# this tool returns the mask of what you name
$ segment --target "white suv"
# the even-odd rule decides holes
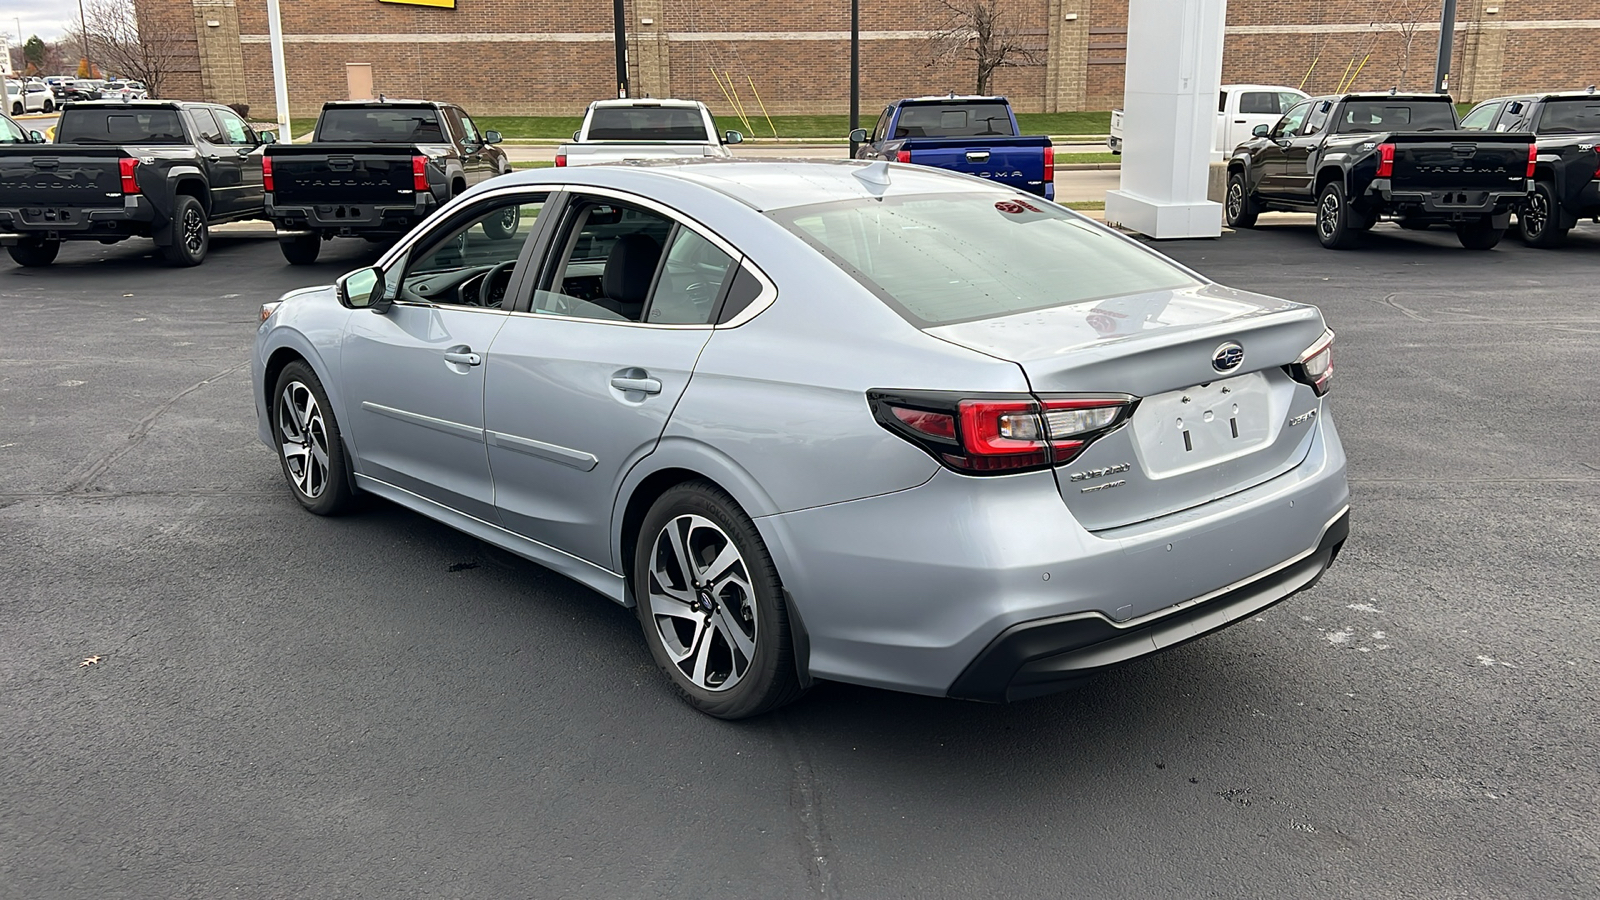
[[[6,83],[6,109],[13,115],[20,115],[30,112],[43,112],[48,113],[54,111],[56,105],[50,87],[42,82],[32,82],[24,83],[7,79]]]

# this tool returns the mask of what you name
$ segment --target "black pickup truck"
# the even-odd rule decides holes
[[[1586,217],[1600,223],[1600,97],[1592,86],[1587,91],[1540,94],[1497,98],[1480,103],[1462,119],[1462,129],[1501,133],[1528,133],[1535,136],[1537,152],[1532,190],[1517,216],[1520,235],[1526,244],[1537,247],[1555,247],[1564,242],[1570,229]]]
[[[199,265],[207,254],[211,224],[263,217],[261,148],[273,139],[271,133],[259,135],[229,108],[210,104],[165,101],[95,102],[69,104],[60,115],[55,143],[0,146],[0,242],[21,266],[45,266],[54,261],[63,240],[93,240],[109,244],[136,237],[151,237],[167,261],[180,266]]]
[[[1296,105],[1273,126],[1257,126],[1254,139],[1236,148],[1228,164],[1229,179],[1223,208],[1230,227],[1251,228],[1260,212],[1272,210],[1315,212],[1317,237],[1325,248],[1343,249],[1355,246],[1361,234],[1386,217],[1415,230],[1442,223],[1454,228],[1463,247],[1485,251],[1497,245],[1509,224],[1511,212],[1526,200],[1533,172],[1532,135],[1459,131],[1454,105],[1446,94],[1386,94],[1315,96]]]
[[[407,232],[441,204],[479,182],[511,170],[505,153],[496,146],[501,136],[495,131],[480,132],[466,112],[453,104],[411,100],[337,101],[324,105],[310,144],[276,144],[266,154],[267,217],[274,221],[283,255],[293,265],[314,263],[322,241],[338,236],[360,236],[375,242],[389,241]]]

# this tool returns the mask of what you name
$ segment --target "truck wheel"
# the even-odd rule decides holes
[[[1566,239],[1569,230],[1560,227],[1560,212],[1557,206],[1553,184],[1540,180],[1535,185],[1518,217],[1518,228],[1523,242],[1531,247],[1550,248],[1560,246]]]
[[[311,265],[315,262],[319,254],[322,241],[318,235],[311,235],[279,240],[280,249],[290,265]]]
[[[1475,222],[1459,226],[1456,229],[1459,240],[1463,247],[1473,250],[1487,250],[1496,246],[1504,235],[1505,229],[1493,228],[1492,217],[1486,216]]]
[[[48,99],[46,99],[43,106],[43,112],[47,114],[53,112],[55,107],[52,101]]]
[[[13,102],[11,114],[14,116],[21,116],[24,112],[22,104],[19,102],[14,104]]]
[[[34,239],[13,245],[6,249],[17,264],[24,267],[43,267],[49,265],[55,260],[62,242],[38,239]]]
[[[520,222],[520,206],[510,206],[499,214],[484,220],[482,226],[484,233],[492,240],[506,240],[515,236]]]
[[[1325,185],[1319,196],[1317,210],[1317,232],[1320,243],[1327,249],[1350,249],[1356,245],[1360,232],[1360,219],[1349,204],[1342,184],[1336,181]]]
[[[205,213],[198,199],[191,195],[180,194],[174,209],[172,243],[161,248],[164,257],[169,264],[182,267],[193,267],[203,262],[209,247],[209,231]]]
[[[1246,185],[1244,175],[1241,171],[1230,174],[1225,201],[1225,212],[1227,223],[1231,228],[1253,228],[1257,221],[1259,209]]]

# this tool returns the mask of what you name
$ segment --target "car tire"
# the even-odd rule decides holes
[[[354,504],[354,493],[350,487],[349,466],[340,430],[324,388],[308,364],[298,359],[285,366],[276,380],[270,406],[270,424],[279,452],[280,466],[293,495],[304,508],[316,515],[327,516],[347,511]]]
[[[14,116],[20,116],[24,114],[22,103],[13,103],[11,113]]]
[[[1316,213],[1316,228],[1318,238],[1323,247],[1330,249],[1349,249],[1355,246],[1361,233],[1359,218],[1351,207],[1341,183],[1335,181],[1327,184],[1319,194]]]
[[[759,715],[791,702],[804,693],[798,678],[784,592],[772,559],[752,521],[726,492],[705,482],[688,482],[670,488],[656,500],[642,521],[635,549],[631,576],[637,614],[652,656],[686,703],[705,714],[729,720]]]
[[[1434,223],[1405,218],[1401,218],[1396,222],[1402,229],[1414,231],[1425,231],[1430,229]]]
[[[197,266],[203,262],[209,249],[209,227],[203,207],[196,197],[186,194],[179,194],[174,208],[171,243],[161,248],[163,256],[169,264],[181,267]]]
[[[47,99],[44,103],[42,111],[47,114],[48,114],[54,111],[54,105],[52,101]]]
[[[298,266],[315,264],[319,254],[322,241],[319,235],[311,235],[280,240],[280,249],[288,264]]]
[[[1260,211],[1246,183],[1243,172],[1234,172],[1229,177],[1225,202],[1225,212],[1227,224],[1234,229],[1247,229],[1255,226]]]
[[[56,258],[61,246],[60,241],[34,239],[21,242],[7,247],[8,253],[20,267],[48,267]]]
[[[509,206],[501,214],[484,220],[481,226],[485,234],[492,240],[500,241],[509,239],[515,236],[520,222],[520,206]]]
[[[1538,181],[1529,195],[1526,204],[1518,214],[1518,230],[1522,240],[1527,246],[1547,249],[1557,247],[1564,243],[1568,235],[1568,229],[1560,228],[1560,210],[1552,183],[1545,181]]]
[[[1496,246],[1501,240],[1505,232],[1504,228],[1494,228],[1491,217],[1485,216],[1476,222],[1459,226],[1456,230],[1458,238],[1463,247],[1472,250],[1489,250]]]

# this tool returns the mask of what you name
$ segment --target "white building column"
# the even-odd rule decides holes
[[[1121,188],[1107,193],[1105,220],[1157,239],[1221,236],[1222,205],[1206,198],[1220,79],[1227,0],[1130,0],[1127,42]]]

